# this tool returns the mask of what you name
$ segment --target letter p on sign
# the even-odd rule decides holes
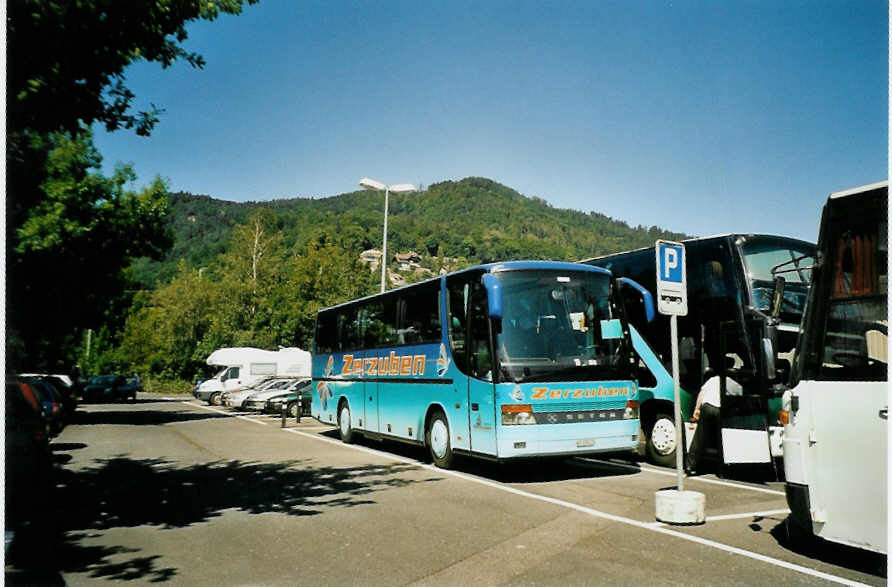
[[[677,249],[669,247],[663,248],[665,256],[664,265],[664,274],[663,278],[670,281],[670,271],[671,271],[679,266]]]

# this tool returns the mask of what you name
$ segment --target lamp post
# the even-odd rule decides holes
[[[381,294],[385,291],[386,268],[387,254],[387,223],[389,200],[389,192],[400,193],[414,192],[417,191],[414,185],[410,184],[399,184],[387,185],[381,182],[367,178],[360,179],[359,185],[364,188],[376,191],[385,191],[385,196],[383,242],[381,265],[382,263],[381,286]]]

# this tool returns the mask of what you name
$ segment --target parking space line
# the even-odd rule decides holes
[[[184,401],[184,404],[208,410],[217,413],[233,417],[242,420],[265,426],[269,423],[250,418],[245,416],[234,415],[228,412],[211,407]]]
[[[692,477],[685,477],[686,481],[692,481],[730,487],[764,493],[781,496],[786,496],[785,492],[771,489],[741,484],[715,479],[694,476]],[[673,470],[666,470],[637,465],[631,465],[617,462],[585,457],[578,457],[580,460],[593,462],[627,469],[631,470],[652,473],[667,476],[676,477],[676,472]]]
[[[852,586],[864,586],[864,584],[799,565],[729,545],[674,530],[658,523],[646,522],[611,514],[562,500],[532,493],[503,484],[456,471],[439,468],[435,466],[363,446],[350,444],[285,427],[284,431],[304,437],[367,453],[394,461],[411,464],[440,474],[458,478],[509,493],[577,511],[598,518],[604,519],[670,536],[752,559],[803,574],[840,584]]]

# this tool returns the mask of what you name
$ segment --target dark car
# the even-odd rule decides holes
[[[61,395],[51,383],[39,378],[28,378],[23,380],[30,388],[36,396],[41,406],[42,415],[46,424],[47,433],[52,436],[58,435],[64,427],[66,416],[63,403],[63,399]]]
[[[69,384],[58,376],[49,375],[45,377],[56,389],[62,396],[64,406],[69,417],[77,408],[77,393],[73,385]]]
[[[309,416],[311,413],[312,391],[312,380],[307,380],[301,384],[298,388],[291,392],[270,398],[266,403],[264,412],[279,415],[281,412],[283,404],[285,404],[287,416],[293,418],[297,416],[298,400],[300,397],[301,413],[302,416]]]
[[[5,413],[5,521],[6,564],[16,565],[25,562],[34,551],[34,546],[46,541],[46,513],[52,511],[53,467],[40,400],[29,382],[13,379],[6,382]]]
[[[64,416],[66,420],[75,412],[77,405],[77,399],[75,389],[60,377],[53,375],[36,375],[29,378],[37,379],[51,385],[61,398],[64,411]]]
[[[98,402],[119,401],[128,397],[135,398],[136,390],[126,386],[126,381],[124,377],[117,375],[99,375],[91,378],[84,387],[83,392],[83,399],[87,402]]]
[[[136,374],[127,379],[124,384],[119,390],[119,394],[124,398],[129,398],[135,401],[137,392],[141,392],[144,391],[142,386],[140,377]]]

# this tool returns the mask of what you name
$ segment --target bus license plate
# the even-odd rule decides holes
[[[580,439],[582,440],[577,440],[577,444],[576,442],[578,448],[586,448],[595,446],[595,440],[593,439]]]

